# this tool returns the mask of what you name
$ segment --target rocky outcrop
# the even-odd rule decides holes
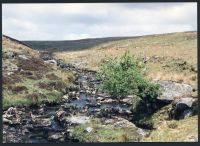
[[[178,83],[173,81],[161,80],[157,81],[153,81],[158,84],[159,84],[162,92],[160,96],[158,96],[157,100],[161,102],[167,104],[172,103],[172,105],[170,109],[169,110],[169,119],[175,119],[177,120],[182,119],[191,115],[194,104],[195,103],[197,102],[197,99],[191,97],[192,92],[192,88],[190,85],[182,83]]]
[[[185,96],[191,95],[192,91],[192,87],[190,85],[182,83],[178,83],[173,81],[162,80],[158,80],[160,81],[155,81],[155,83],[159,84],[162,91],[162,93],[157,99],[161,101],[166,103],[170,103],[171,102],[177,98]]]

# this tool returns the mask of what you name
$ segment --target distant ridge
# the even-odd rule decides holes
[[[54,51],[74,51],[89,48],[100,44],[109,42],[122,40],[127,39],[134,38],[132,37],[109,37],[105,38],[93,38],[77,40],[73,40],[59,41],[21,41],[31,47],[36,49],[39,50],[50,50],[54,49]]]
[[[76,51],[90,48],[104,43],[108,43],[109,42],[122,40],[129,39],[144,37],[148,37],[160,35],[165,35],[179,33],[192,33],[197,31],[187,31],[185,32],[175,32],[171,33],[155,34],[139,36],[118,37],[114,37],[96,38],[91,38],[76,40],[61,40],[57,41],[51,40],[44,41],[36,40],[20,41],[22,42],[28,46],[29,46],[38,50],[43,50],[59,51]]]

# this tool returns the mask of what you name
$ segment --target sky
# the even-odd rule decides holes
[[[89,38],[113,37],[122,36],[138,36],[152,34],[156,34],[187,31],[197,31],[197,3],[71,3],[65,4],[2,4],[2,33],[19,40],[73,40]]]

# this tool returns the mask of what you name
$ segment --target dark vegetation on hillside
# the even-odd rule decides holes
[[[24,44],[25,44],[30,47],[37,50],[48,50],[56,52],[63,51],[77,51],[87,49],[99,45],[107,43],[114,41],[117,41],[136,38],[141,38],[145,36],[132,36],[130,37],[114,37],[96,38],[86,39],[76,40],[72,40],[54,41],[50,41],[52,40],[46,41],[31,40],[25,41],[20,41]],[[154,37],[158,35],[156,35],[144,35],[148,37]],[[157,34],[160,35],[168,35],[168,33],[164,34]],[[192,30],[191,32],[193,32]]]
[[[69,40],[63,41],[22,41],[22,42],[35,49],[40,50],[44,50],[59,51],[73,51],[90,48],[100,44],[107,43],[113,41],[123,40],[125,39],[134,38],[132,37],[110,37],[106,38],[102,38],[88,39],[75,40],[67,41]]]

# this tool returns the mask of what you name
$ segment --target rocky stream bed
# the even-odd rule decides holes
[[[94,117],[101,119],[102,122],[113,125],[115,124],[118,126],[126,126],[128,125],[136,128],[139,135],[143,136],[149,133],[149,130],[136,127],[134,123],[132,123],[132,113],[130,107],[132,100],[132,96],[128,96],[120,100],[111,98],[110,96],[98,90],[98,86],[100,83],[96,76],[96,72],[88,70],[81,69],[70,65],[66,65],[62,66],[59,66],[67,70],[71,70],[75,75],[75,80],[72,86],[66,88],[66,94],[62,97],[62,101],[58,104],[52,103],[44,103],[39,105],[35,105],[30,107],[11,107],[7,110],[3,112],[3,141],[6,143],[39,143],[62,142],[79,142],[79,140],[74,138],[71,133],[71,129],[79,124],[83,124],[90,121]],[[176,104],[181,103],[187,106],[182,110],[184,111],[190,112],[190,108],[192,103],[193,103],[192,98],[188,98],[186,102],[182,101],[178,101]],[[172,94],[177,94],[175,91],[176,89],[172,86],[175,90],[169,95],[170,96],[163,94],[170,99],[163,99],[163,101],[171,101],[173,96]],[[191,88],[187,86],[183,92],[191,92]],[[87,128],[86,131],[90,132],[91,129]],[[165,82],[159,83],[164,86]]]
[[[40,105],[36,105],[29,107],[11,107],[3,113],[3,136],[4,142],[9,143],[37,143],[60,142],[78,142],[78,140],[71,137],[71,134],[69,128],[89,121],[93,117],[103,118],[120,117],[131,120],[131,112],[129,109],[130,97],[124,100],[119,101],[111,98],[104,93],[97,92],[97,87],[100,81],[96,79],[96,76],[94,71],[85,70],[79,69],[73,66],[65,66],[65,70],[70,70],[75,73],[76,78],[73,85],[66,89],[66,95],[63,96],[59,104],[51,103],[44,103]]]

